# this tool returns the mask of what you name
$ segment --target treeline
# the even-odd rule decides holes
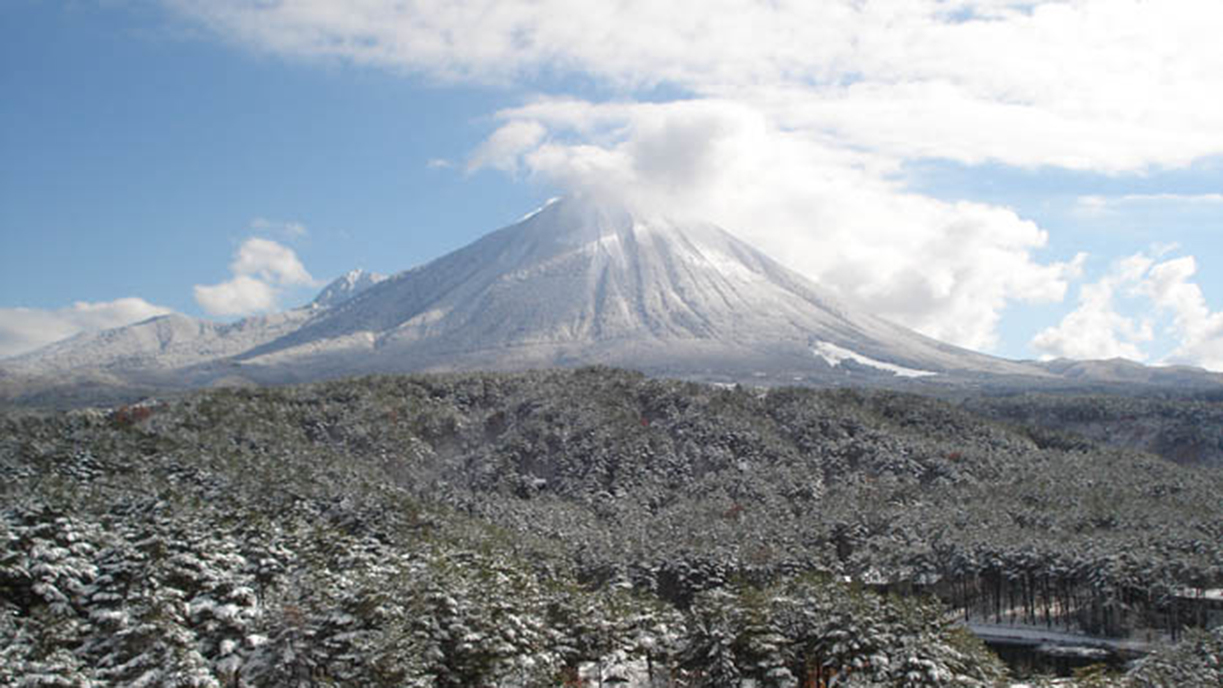
[[[165,435],[109,415],[8,418],[0,450],[5,508],[0,513],[0,686],[537,686],[550,685],[727,686],[754,679],[759,686],[804,686],[866,680],[887,685],[986,685],[1003,674],[999,664],[980,644],[947,622],[940,606],[913,600],[886,599],[825,576],[794,576],[762,586],[727,580],[675,606],[620,579],[582,581],[566,550],[412,498],[370,462],[343,461],[262,442],[239,431],[234,442],[214,445],[198,434]]]
[[[1028,554],[1000,553],[969,563],[958,558],[946,569],[947,575],[927,586],[910,586],[937,595],[952,608],[961,612],[965,621],[1020,624],[1082,632],[1093,636],[1121,638],[1135,633],[1168,634],[1174,641],[1188,628],[1207,628],[1213,616],[1223,615],[1223,605],[1204,600],[1210,581],[1197,578],[1198,589],[1180,581],[1187,577],[1185,571],[1151,569],[1148,562],[1122,555],[1096,558],[1059,557],[1052,554],[1049,559],[1037,559]]]
[[[0,625],[0,684],[18,686],[290,686],[313,685],[416,686],[526,686],[630,683],[641,686],[735,686],[750,678],[759,686],[823,686],[854,679],[889,686],[989,685],[1003,675],[1000,665],[970,636],[946,623],[937,605],[879,597],[826,579],[799,577],[763,589],[734,585],[700,594],[685,611],[616,585],[584,590],[563,574],[520,559],[495,542],[456,542],[435,536],[391,546],[368,533],[345,533],[322,524],[328,515],[305,503],[259,527],[202,520],[203,514],[152,501],[120,504],[103,524],[61,514],[51,507],[24,505],[4,511],[6,549],[0,571],[5,613]]]
[[[170,402],[62,414],[10,413],[0,417],[0,494],[5,505],[0,570],[2,684],[92,685],[553,685],[624,680],[640,685],[865,685],[988,685],[999,676],[997,662],[953,626],[962,617],[1051,625],[1111,636],[1148,628],[1186,633],[1176,652],[1194,657],[1210,643],[1191,630],[1204,620],[1175,602],[1183,591],[1223,587],[1223,482],[1217,472],[1179,467],[1156,457],[1076,441],[1052,444],[1033,431],[988,421],[942,402],[887,392],[726,389],[654,380],[615,370],[375,378],[285,388],[207,391]]]

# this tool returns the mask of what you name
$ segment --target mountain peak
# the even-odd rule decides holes
[[[317,295],[310,305],[316,308],[331,307],[347,301],[365,290],[386,279],[385,275],[370,272],[357,268],[346,273],[329,284]]]
[[[600,197],[577,195],[552,200],[520,221],[485,238],[501,237],[503,241],[488,241],[488,245],[498,244],[509,254],[505,258],[516,265],[516,271],[545,269],[553,273],[561,262],[572,271],[584,272],[595,281],[609,276],[608,270],[617,267],[647,276],[654,269],[666,271],[668,281],[683,276],[665,266],[694,268],[698,265],[717,268],[748,267],[747,272],[759,272],[762,262],[772,262],[720,228],[707,222],[681,221],[661,213],[644,210]],[[485,244],[483,239],[472,247]]]

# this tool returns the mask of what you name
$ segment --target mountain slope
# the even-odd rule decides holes
[[[171,370],[236,355],[299,328],[312,315],[308,310],[296,309],[281,313],[244,319],[233,323],[221,324],[176,314],[158,316],[129,326],[96,332],[85,332],[30,353],[7,360],[3,364],[11,371],[32,374],[56,374],[84,368],[132,370]]]
[[[623,209],[574,199],[550,204],[522,221],[425,265],[395,275],[305,324],[302,328],[240,356],[242,361],[268,366],[311,365],[356,371],[473,368],[513,368],[581,362],[625,365],[655,372],[686,374],[714,370],[744,374],[785,370],[796,375],[844,378],[850,369],[865,377],[894,375],[885,365],[936,373],[1048,376],[1043,370],[950,347],[875,317],[853,313],[814,284],[715,226],[636,217]],[[816,350],[822,342],[859,354],[854,361],[836,366]]]

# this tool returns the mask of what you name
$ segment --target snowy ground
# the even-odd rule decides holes
[[[833,367],[839,366],[847,360],[852,361],[861,365],[878,369],[901,377],[914,378],[938,375],[934,372],[909,368],[877,360],[828,342],[817,342],[813,349],[814,353]]]

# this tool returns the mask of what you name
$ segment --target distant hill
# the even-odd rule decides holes
[[[971,397],[963,402],[964,407],[983,416],[1021,425],[1072,435],[1056,441],[1051,435],[1047,441],[1075,443],[1077,437],[1094,442],[1152,452],[1179,464],[1223,467],[1223,404],[1214,398],[1197,398],[1191,394],[1166,395],[1086,394],[1071,393],[1057,394],[1023,393]]]

